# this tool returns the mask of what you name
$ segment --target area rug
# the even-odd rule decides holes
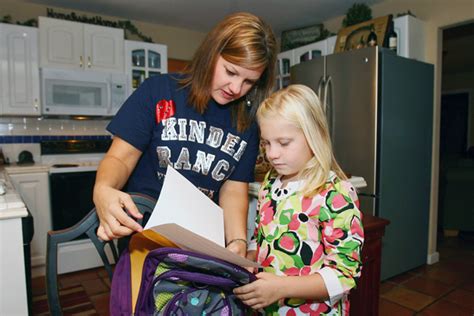
[[[64,315],[92,315],[96,314],[94,306],[90,300],[84,289],[81,285],[77,285],[66,288],[61,289],[59,292],[60,300],[60,304]],[[33,296],[33,315],[50,315],[47,300],[46,294],[39,296]]]

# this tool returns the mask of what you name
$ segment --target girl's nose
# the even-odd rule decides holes
[[[265,149],[268,160],[270,160],[270,161],[275,159],[278,158],[279,153],[275,147],[276,146],[270,147],[272,146],[267,146]]]

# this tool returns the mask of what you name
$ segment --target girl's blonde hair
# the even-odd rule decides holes
[[[207,35],[195,54],[190,64],[184,71],[185,77],[179,82],[184,86],[190,86],[190,92],[188,101],[198,112],[203,113],[206,109],[207,105],[211,98],[211,89],[215,66],[220,55],[227,61],[247,69],[254,70],[264,69],[262,75],[248,95],[252,97],[252,107],[247,107],[245,97],[232,102],[236,105],[232,107],[235,122],[238,130],[242,131],[246,129],[254,119],[256,110],[259,104],[271,93],[274,83],[276,56],[276,41],[271,27],[258,17],[249,13],[241,12],[229,15],[216,25]]]
[[[277,116],[290,122],[300,129],[301,129],[312,152],[313,156],[299,173],[299,177],[307,180],[302,190],[303,194],[308,197],[313,196],[320,192],[324,187],[329,175],[330,171],[334,171],[341,179],[348,179],[337,162],[333,154],[331,140],[325,113],[322,107],[319,99],[312,89],[304,85],[297,84],[293,84],[272,94],[270,97],[264,100],[257,111],[257,120],[268,119]]]

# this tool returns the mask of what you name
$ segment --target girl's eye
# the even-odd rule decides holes
[[[290,144],[289,140],[288,142],[280,142],[280,145],[283,147],[285,147],[289,145]]]
[[[226,73],[230,76],[234,76],[236,74],[234,72],[228,69],[226,69]]]

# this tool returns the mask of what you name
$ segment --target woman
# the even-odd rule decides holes
[[[128,195],[120,190],[125,187],[125,191],[142,192],[158,199],[167,166],[171,165],[186,177],[223,208],[225,232],[228,249],[243,256],[246,254],[246,228],[248,201],[248,182],[253,181],[253,171],[258,150],[258,133],[254,118],[257,106],[272,91],[276,56],[276,42],[271,28],[259,18],[249,13],[235,13],[222,20],[206,37],[196,53],[188,69],[182,74],[161,75],[146,80],[125,103],[107,128],[114,136],[112,144],[99,167],[94,192],[94,200],[100,221],[98,236],[104,240],[122,237],[143,229],[126,212],[133,217],[140,218],[140,214]]]

